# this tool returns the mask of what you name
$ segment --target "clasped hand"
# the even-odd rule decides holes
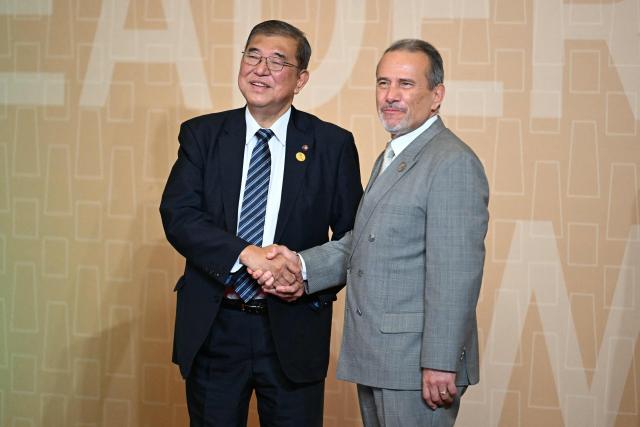
[[[263,248],[252,245],[249,245],[240,253],[240,262],[247,267],[247,271],[261,285],[263,292],[274,295],[288,302],[294,301],[304,294],[304,290],[302,280],[300,259],[297,254],[289,249],[285,246],[277,245],[271,245]]]

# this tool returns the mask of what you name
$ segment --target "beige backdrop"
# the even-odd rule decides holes
[[[165,241],[158,213],[159,197],[177,150],[178,123],[192,116],[242,105],[235,78],[244,40],[252,25],[266,18],[283,18],[305,30],[314,48],[310,82],[294,104],[355,132],[365,185],[374,160],[387,140],[374,109],[374,69],[381,52],[393,39],[419,36],[434,43],[444,55],[447,93],[442,114],[447,125],[472,146],[485,164],[492,192],[485,278],[478,309],[481,332],[482,379],[465,397],[459,426],[639,426],[640,352],[640,227],[639,222],[640,0],[325,0],[0,0],[0,426],[187,426],[183,383],[170,359],[175,297],[171,291],[184,262]],[[334,371],[342,329],[342,299],[336,304],[331,365],[326,390],[326,426],[360,426],[354,386],[334,380]]]

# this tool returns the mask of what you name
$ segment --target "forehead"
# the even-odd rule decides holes
[[[248,42],[245,50],[250,51],[258,51],[264,54],[268,54],[277,53],[286,57],[294,57],[297,47],[297,43],[293,38],[279,35],[271,35],[257,34],[251,38]]]
[[[376,77],[393,79],[404,78],[409,78],[415,80],[422,78],[426,80],[426,76],[429,69],[429,59],[425,54],[420,52],[398,51],[392,51],[383,55],[378,64],[376,71]]]

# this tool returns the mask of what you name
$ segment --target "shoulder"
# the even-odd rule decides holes
[[[244,120],[244,108],[236,109],[202,115],[191,118],[181,124],[181,129],[188,128],[194,132],[210,131],[212,129],[220,128],[228,121],[233,121]]]
[[[440,133],[434,137],[431,143],[436,151],[438,151],[442,157],[447,159],[462,158],[468,158],[473,160],[480,161],[473,149],[449,129],[445,127]]]
[[[314,115],[294,108],[292,112],[292,118],[296,127],[305,133],[310,131],[316,134],[330,135],[338,139],[349,138],[353,138],[352,133],[349,131],[333,123],[325,121]]]

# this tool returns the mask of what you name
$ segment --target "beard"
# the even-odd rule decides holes
[[[398,122],[393,124],[389,123],[385,120],[384,115],[382,108],[388,107],[400,109],[396,106],[390,105],[386,105],[378,109],[378,113],[381,123],[386,131],[388,132],[394,137],[404,134],[409,132],[409,116],[405,113],[407,113],[406,109],[402,109],[405,114],[403,118]]]

